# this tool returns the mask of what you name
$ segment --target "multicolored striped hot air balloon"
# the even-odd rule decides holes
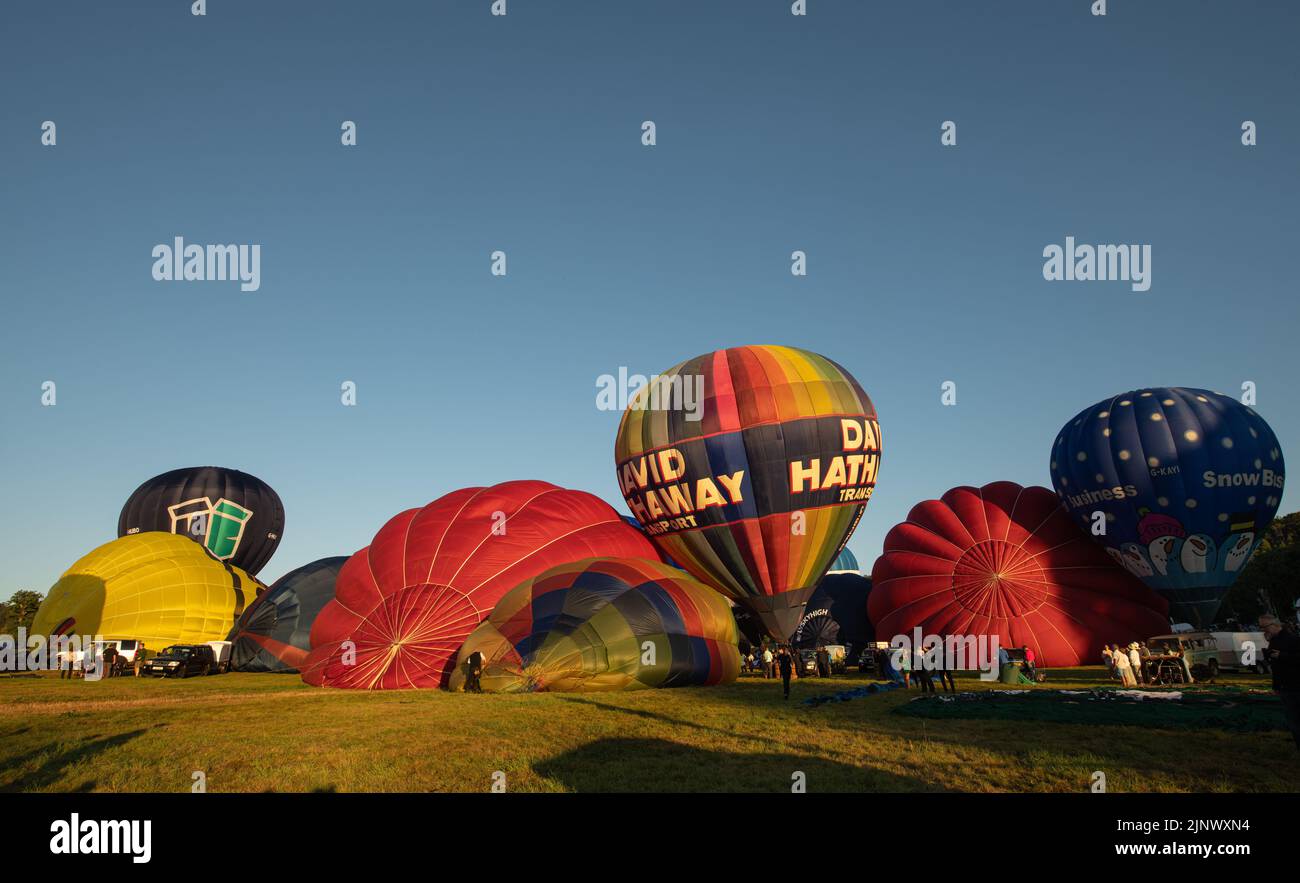
[[[799,624],[803,606],[857,524],[874,489],[883,446],[874,405],[856,380],[839,365],[815,353],[781,346],[747,346],[718,351],[686,361],[653,378],[632,397],[619,428],[614,454],[620,488],[629,508],[662,552],[697,578],[751,609],[772,637],[785,641]],[[681,391],[701,391],[701,408],[682,407]]]
[[[464,688],[469,657],[476,652],[483,654],[482,688],[488,692],[578,691],[584,692],[731,683],[738,676],[740,663],[736,625],[727,600],[679,569],[658,561],[629,558],[594,558],[561,565],[525,582],[506,594],[461,648],[449,687],[454,690]]]

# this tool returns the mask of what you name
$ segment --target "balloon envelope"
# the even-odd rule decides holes
[[[614,454],[620,487],[628,506],[662,552],[699,579],[752,610],[772,637],[785,641],[797,624],[805,602],[855,527],[874,488],[882,448],[875,407],[855,379],[839,365],[815,353],[780,346],[747,346],[713,352],[675,366],[634,396],[621,420]],[[672,406],[673,388],[703,394],[699,409]]]
[[[484,655],[482,686],[486,692],[596,691],[720,684],[734,681],[740,671],[736,626],[726,599],[680,570],[656,560],[599,557],[562,565],[529,580],[507,593],[461,648],[451,683],[452,690],[464,686],[467,659],[476,651]]]
[[[860,573],[860,566],[854,554],[846,547],[840,551],[832,563],[828,570],[828,574],[839,573]]]
[[[236,671],[294,673],[306,662],[311,627],[320,611],[334,596],[337,576],[347,557],[341,556],[317,560],[285,574],[246,608],[226,638],[231,642],[231,667]]]
[[[828,573],[819,583],[817,589],[807,603],[803,617],[790,638],[790,643],[799,649],[812,649],[829,644],[843,644],[850,648],[859,647],[873,640],[873,632],[867,614],[868,598],[872,583],[870,579],[856,572],[843,571]]]
[[[453,492],[421,508],[400,513],[379,530],[370,546],[353,555],[339,571],[335,596],[318,615],[311,631],[311,652],[301,675],[309,684],[364,689],[435,687],[444,685],[462,643],[510,588],[558,564],[595,556],[656,557],[653,546],[603,501],[592,495],[537,481],[512,481],[490,487],[467,488]]]
[[[222,640],[261,585],[239,568],[215,560],[191,540],[168,533],[148,532],[122,537],[99,547],[75,562],[53,586],[35,616],[30,633],[143,640],[153,653],[170,644]]]
[[[1084,410],[1062,428],[1052,448],[1051,473],[1059,497],[1078,525],[1082,524],[1111,557],[1170,601],[1172,619],[1202,627],[1212,624],[1226,592],[1250,558],[1281,502],[1285,465],[1279,444],[1271,428],[1253,409],[1228,396],[1192,388],[1152,388],[1116,395]],[[1091,529],[1097,512],[1105,513],[1105,535],[1095,535]]]
[[[176,469],[149,479],[133,492],[124,505],[119,517],[118,537],[149,531],[162,531],[189,537],[204,546],[215,557],[255,574],[266,564],[278,545],[284,529],[285,515],[279,495],[260,479],[236,470],[211,466]]]
[[[1050,489],[998,482],[979,488],[958,486],[939,499],[922,502],[910,511],[907,521],[892,528],[885,538],[884,551],[874,564],[868,609],[877,640],[888,641],[901,634],[911,639],[917,626],[924,636],[997,636],[1000,646],[1032,647],[1042,665],[1069,666],[1096,662],[1102,643],[1126,643],[1169,632],[1166,602],[1106,556],[1061,508]]]

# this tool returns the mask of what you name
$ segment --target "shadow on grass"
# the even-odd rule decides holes
[[[575,792],[726,792],[790,793],[795,774],[802,773],[808,792],[874,792],[933,791],[944,790],[917,779],[815,757],[790,753],[738,752],[702,749],[662,739],[609,738],[596,741],[534,764],[533,771]]]
[[[118,747],[146,733],[145,728],[96,740],[82,742],[74,748],[59,753],[48,759],[38,768],[0,787],[0,792],[20,792],[34,790],[57,783],[63,776],[66,769],[78,763]],[[11,766],[20,766],[28,759],[42,755],[46,751],[38,750],[11,761]],[[87,786],[94,787],[94,781],[82,785],[76,790],[87,790]]]

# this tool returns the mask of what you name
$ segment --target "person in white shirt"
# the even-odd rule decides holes
[[[1128,651],[1128,655],[1130,663],[1136,682],[1140,684],[1145,683],[1145,678],[1141,656],[1138,645],[1135,641],[1129,645]]]
[[[1113,655],[1117,672],[1124,687],[1136,687],[1137,685],[1128,655],[1120,649]]]
[[[764,678],[769,679],[774,676],[773,668],[774,658],[770,648],[765,648],[763,654]]]

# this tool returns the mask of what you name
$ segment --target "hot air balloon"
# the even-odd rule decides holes
[[[379,531],[369,547],[350,557],[338,575],[335,598],[321,610],[311,630],[311,652],[301,676],[309,684],[364,689],[443,686],[460,646],[506,592],[522,582],[561,563],[597,556],[656,558],[654,547],[599,497],[538,481],[512,481],[486,488],[478,487],[457,490],[423,507],[398,514]]]
[[[219,467],[196,467],[173,470],[146,481],[131,494],[119,515],[118,537],[149,531],[161,531],[187,536],[200,543],[215,557],[253,574],[258,573],[274,553],[283,533],[285,517],[280,497],[270,487],[258,478],[236,470]]]
[[[841,550],[836,557],[829,568],[826,574],[834,574],[847,573],[860,574],[860,567],[855,555],[846,547]]]
[[[296,673],[306,661],[311,627],[320,611],[334,597],[336,578],[347,556],[319,559],[285,574],[246,608],[226,638],[231,642],[231,668],[238,671]]]
[[[486,620],[470,635],[459,652],[450,684],[452,690],[463,688],[467,660],[475,651],[483,653],[482,689],[489,692],[579,691],[585,692],[730,683],[738,677],[740,660],[736,628],[728,601],[681,570],[655,560],[623,558],[595,558],[560,565],[522,583],[502,597]]]
[[[1104,513],[1105,533],[1093,535],[1111,557],[1170,601],[1172,619],[1202,627],[1212,624],[1227,591],[1249,559],[1281,502],[1285,464],[1276,435],[1254,409],[1222,394],[1192,388],[1150,388],[1117,395],[1084,410],[1062,428],[1052,448],[1051,473],[1059,497],[1076,522],[1091,530],[1098,512]]]
[[[790,645],[796,649],[815,649],[839,643],[840,625],[832,616],[830,600],[825,596],[815,592],[805,606],[804,614],[790,638]]]
[[[874,639],[867,613],[868,598],[872,582],[855,570],[830,571],[819,583],[806,605],[804,615],[790,638],[790,643],[798,649],[813,649],[830,644],[841,644],[851,647],[860,647]]]
[[[653,379],[632,398],[620,424],[615,450],[618,481],[627,505],[659,548],[694,576],[754,611],[770,636],[784,641],[797,626],[804,604],[854,528],[874,489],[881,453],[880,431],[873,405],[856,380],[839,365],[815,353],[780,346],[747,346],[713,352],[682,363]],[[702,409],[674,407],[672,389],[702,389]]]
[[[1126,643],[1168,632],[1167,603],[1107,557],[1067,515],[1050,489],[998,482],[980,487],[958,487],[912,508],[905,523],[894,526],[885,538],[883,553],[874,564],[868,609],[877,640],[890,640],[900,634],[911,639],[917,626],[924,636],[997,636],[1000,646],[1032,647],[1041,665],[1068,666],[1094,662],[1102,643]]]
[[[200,546],[185,538],[162,532],[147,532],[119,538],[99,547],[75,562],[51,589],[34,618],[30,633],[143,640],[150,649],[159,650],[169,644],[223,640],[244,608],[262,586],[244,570],[215,560]]]

